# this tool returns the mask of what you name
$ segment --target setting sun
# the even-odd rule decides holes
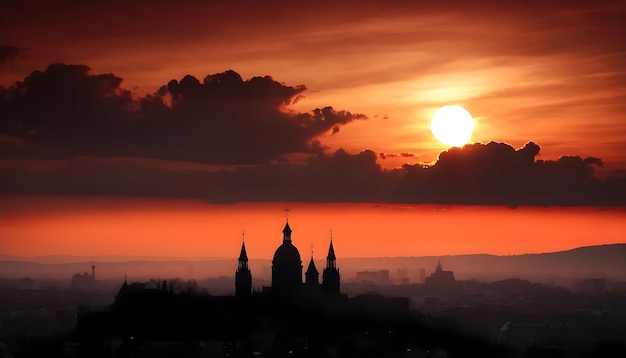
[[[447,105],[439,109],[433,116],[431,122],[431,130],[435,138],[440,142],[447,145],[461,147],[469,142],[474,128],[474,122],[472,116],[467,110],[460,106],[456,105]]]

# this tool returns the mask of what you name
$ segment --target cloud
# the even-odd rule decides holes
[[[498,205],[621,205],[626,202],[626,197],[620,187],[626,183],[626,178],[614,178],[600,179],[593,176],[595,166],[602,166],[602,160],[592,157],[564,156],[555,161],[547,160],[534,160],[541,148],[532,142],[517,150],[505,143],[490,142],[486,144],[476,143],[460,148],[453,148],[440,154],[437,162],[432,166],[427,168],[417,165],[404,167],[406,174],[390,198],[390,201]]]
[[[88,66],[78,65],[53,64],[44,71],[36,71],[14,86],[6,89],[0,88],[0,136],[8,138],[0,149],[0,156],[65,159],[80,156],[132,156],[206,163],[247,164],[280,159],[285,155],[295,153],[316,153],[323,149],[317,138],[328,132],[336,133],[340,126],[366,116],[345,111],[337,111],[330,106],[303,113],[290,110],[288,106],[296,101],[307,88],[303,86],[287,86],[267,76],[243,80],[234,70],[207,76],[202,82],[189,74],[179,81],[173,80],[153,94],[136,100],[132,98],[131,93],[121,87],[122,79],[112,74],[91,75]],[[9,145],[18,142],[23,145]]]
[[[98,195],[167,197],[202,198],[214,202],[253,201],[375,201],[384,200],[387,194],[381,191],[391,186],[385,183],[390,177],[383,172],[376,161],[376,154],[367,150],[357,154],[351,154],[341,149],[332,154],[321,153],[316,156],[308,158],[305,164],[273,163],[238,167],[234,170],[220,170],[216,171],[192,170],[179,171],[146,167],[132,161],[108,162],[82,158],[69,160],[62,168],[46,174],[34,174],[22,169],[16,169],[0,171],[0,194],[27,194]]]
[[[535,160],[540,150],[538,145],[531,142],[516,150],[507,144],[491,142],[486,144],[477,143],[441,153],[437,162],[433,166],[407,165],[400,169],[383,170],[378,163],[376,153],[366,150],[353,154],[341,149],[331,154],[321,152],[309,157],[301,164],[287,162],[269,163],[237,167],[232,170],[171,170],[150,168],[129,161],[119,162],[104,162],[91,159],[72,159],[60,169],[46,174],[36,174],[20,169],[0,171],[0,194],[13,194],[113,195],[200,198],[213,202],[228,203],[240,201],[363,202],[386,202],[495,205],[626,205],[626,177],[600,179],[593,175],[594,168],[602,164],[601,159],[590,157],[564,156],[555,161]]]
[[[415,156],[415,154],[406,152],[398,153],[400,154],[390,153],[382,153],[382,152],[378,154],[380,158],[381,159],[394,158],[398,157],[407,158],[414,158]]]
[[[119,88],[122,79],[111,74],[90,75],[88,66],[55,64],[50,66],[44,71],[36,71],[14,86],[6,89],[0,87],[0,134],[20,141],[23,145],[11,147],[3,146],[0,156],[47,158],[66,158],[81,154],[116,155],[121,151],[115,147],[125,145],[116,139],[122,139],[137,128],[133,102],[130,92]]]
[[[22,48],[14,46],[6,45],[0,45],[0,66],[8,63],[12,66],[16,57],[23,54],[27,50]]]

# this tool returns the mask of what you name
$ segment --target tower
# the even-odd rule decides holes
[[[315,287],[319,285],[319,273],[316,268],[315,265],[313,258],[313,249],[311,249],[311,259],[308,266],[307,270],[305,273],[305,284],[309,286],[315,286]]]
[[[435,272],[425,279],[425,285],[430,288],[443,289],[449,289],[455,286],[455,280],[453,271],[444,271],[439,260],[436,268]]]
[[[252,280],[251,273],[248,266],[248,259],[245,246],[245,243],[243,239],[244,233],[242,233],[242,245],[239,258],[238,259],[238,267],[236,272],[235,281],[236,290],[235,295],[238,297],[248,297],[251,295],[252,285]]]
[[[95,270],[95,266],[92,262],[92,281],[94,281],[95,283],[96,277]]]
[[[330,293],[339,294],[340,290],[340,277],[338,268],[336,266],[336,258],[333,245],[332,238],[332,230],[331,232],[330,243],[327,258],[327,265],[323,272],[323,277],[322,288],[326,291]]]
[[[302,285],[302,261],[298,250],[293,244],[291,238],[292,231],[287,221],[283,230],[283,242],[275,252],[272,263],[272,288],[274,292],[278,294],[291,293],[300,289]]]

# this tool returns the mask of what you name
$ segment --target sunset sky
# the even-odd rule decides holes
[[[431,255],[484,252],[502,254],[537,252],[624,241],[626,226],[626,1],[354,1],[301,3],[296,1],[100,1],[2,1],[0,12],[0,254],[236,256],[243,228],[249,233],[250,256],[267,258],[280,242],[285,207],[289,205],[295,244],[307,258],[310,245],[325,247],[330,228],[336,233],[336,248],[347,256]],[[433,138],[429,122],[437,109],[447,104],[463,105],[475,118],[471,145],[452,149]]]

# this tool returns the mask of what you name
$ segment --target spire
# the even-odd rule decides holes
[[[247,261],[248,259],[245,246],[245,243],[242,243],[242,245],[240,253],[239,260],[245,260]]]
[[[248,259],[246,250],[245,245],[244,237],[246,233],[242,231],[242,245],[239,258],[238,259],[238,271],[243,270],[248,270]]]
[[[323,279],[322,286],[324,290],[333,294],[340,294],[340,278],[339,271],[336,266],[336,258],[332,238],[332,229],[330,232],[330,241],[328,253],[327,258],[327,265],[323,272]]]
[[[246,250],[245,245],[245,231],[242,230],[242,245],[239,258],[238,259],[238,267],[235,274],[235,293],[237,297],[249,297],[251,293],[251,284],[252,280],[251,273],[248,266],[248,259]],[[171,290],[171,284],[170,287]]]
[[[115,299],[117,303],[118,299],[118,296],[122,295],[127,291],[129,286],[128,287],[127,280],[127,276],[125,273],[124,277],[124,281],[123,284],[118,292],[118,294]]]
[[[330,244],[328,253],[327,260],[336,260],[332,239],[332,230],[330,230]]]
[[[311,259],[308,266],[307,270],[305,274],[308,275],[311,273],[316,274],[318,274],[318,272],[315,266],[314,260],[313,257],[313,244],[311,244]]]
[[[330,232],[330,243],[327,258],[327,268],[335,268],[336,264],[336,258],[333,245],[332,238],[332,229]]]
[[[316,268],[313,258],[312,256],[310,261],[306,272],[305,275],[315,274],[315,275],[319,274],[318,270]]]
[[[438,260],[438,264],[436,268],[436,272],[440,272],[443,271],[442,268],[440,260]]]
[[[284,237],[283,238],[284,241],[291,241],[291,235],[292,231],[287,221],[286,224],[282,232],[283,232]]]
[[[286,214],[286,223],[284,228],[282,232],[283,232],[283,241],[291,241],[291,235],[292,231],[289,225],[288,220],[288,214],[290,210],[287,205],[284,210]]]
[[[124,281],[122,286],[120,290],[121,291],[128,287],[127,280],[127,276],[125,273],[124,277]]]
[[[313,244],[311,244],[311,259],[308,266],[307,270],[305,273],[305,283],[307,284],[316,286],[319,285],[319,273],[315,266],[315,265],[313,257]]]
[[[241,261],[245,260],[246,262],[248,259],[245,246],[245,242],[244,235],[245,237],[245,232],[242,231],[242,245],[240,253],[239,260]]]

